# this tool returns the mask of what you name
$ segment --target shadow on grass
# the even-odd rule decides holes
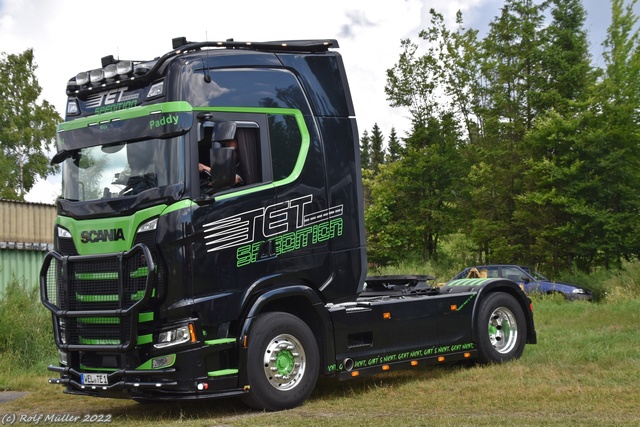
[[[14,402],[12,406],[2,406],[2,412],[36,413],[110,414],[115,424],[134,425],[153,423],[163,424],[168,423],[208,420],[210,423],[214,420],[228,422],[235,418],[252,418],[264,413],[248,408],[237,398],[207,399],[139,403],[126,399],[108,399],[65,395],[61,389],[51,388],[33,393],[29,396]],[[433,367],[420,367],[409,370],[392,372],[342,382],[330,377],[320,377],[312,395],[305,406],[305,410],[312,410],[328,401],[365,398],[368,393],[402,386],[414,381],[431,381],[452,375],[456,371],[464,368],[459,365],[445,365]]]

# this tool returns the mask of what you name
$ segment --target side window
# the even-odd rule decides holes
[[[234,187],[238,187],[260,183],[265,180],[263,170],[263,150],[261,144],[261,135],[258,123],[247,121],[213,119],[200,126],[198,145],[198,167],[200,174],[200,186],[204,190],[211,186],[211,178],[212,168],[216,168],[211,163],[211,149],[213,141],[219,142],[222,147],[233,149],[233,162],[235,167],[236,179]],[[221,132],[216,131],[217,126],[221,126]]]
[[[503,278],[506,278],[517,282],[521,282],[524,275],[522,271],[520,269],[511,267],[507,267],[503,268]]]
[[[269,115],[269,129],[271,148],[273,175],[273,181],[281,180],[289,176],[293,172],[302,144],[302,138],[295,116],[291,115]]]
[[[490,267],[488,268],[487,269],[487,278],[498,278],[499,276],[498,269],[494,267]]]

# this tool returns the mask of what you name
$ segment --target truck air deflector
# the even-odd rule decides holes
[[[126,110],[107,113],[62,123],[58,126],[57,135],[57,144],[58,154],[52,159],[52,163],[58,163],[66,158],[65,154],[81,148],[91,146],[115,144],[124,140],[131,140],[131,135],[135,135],[137,140],[156,138],[167,138],[184,134],[191,129],[193,120],[191,107],[187,102],[179,101],[131,108]]]

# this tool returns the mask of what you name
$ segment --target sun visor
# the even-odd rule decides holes
[[[192,126],[193,117],[189,103],[175,103],[179,104],[186,104],[189,111],[183,111],[187,108],[161,109],[157,106],[146,106],[135,110],[129,110],[124,114],[111,113],[78,119],[60,124],[57,133],[57,148],[59,153],[65,151],[69,152],[75,150],[92,146],[102,145],[108,147],[115,146],[119,143],[156,138],[160,139],[174,137],[188,132]]]

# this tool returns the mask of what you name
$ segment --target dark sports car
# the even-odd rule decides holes
[[[561,294],[568,300],[586,300],[591,301],[593,297],[592,292],[584,287],[572,284],[553,281],[525,266],[513,265],[481,265],[467,268],[455,276],[453,280],[471,277],[502,278],[510,279],[521,285],[523,289],[526,293],[531,293],[552,294],[556,293]]]

